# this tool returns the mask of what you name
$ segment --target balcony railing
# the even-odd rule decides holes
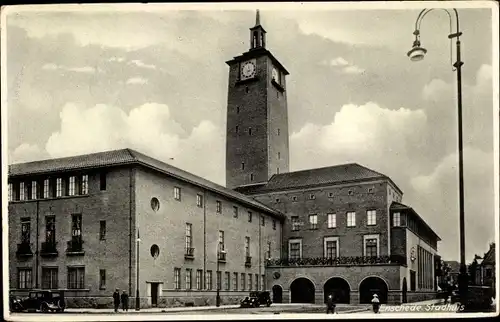
[[[41,250],[40,255],[45,257],[58,256],[58,251],[56,245],[57,247],[57,242],[49,241],[47,242],[42,242],[41,245]]]
[[[250,256],[246,256],[245,262],[245,266],[247,267],[251,267],[251,263],[252,257]]]
[[[20,257],[28,257],[33,256],[33,252],[32,252],[30,243],[28,242],[23,242],[19,244],[17,244],[17,248],[16,255]]]
[[[266,266],[304,266],[353,266],[389,264],[398,265],[406,265],[406,259],[404,256],[394,255],[389,256],[365,257],[362,256],[356,257],[344,257],[326,258],[322,257],[310,258],[290,259],[286,258],[282,259],[268,259],[266,262]]]
[[[218,261],[221,262],[226,262],[226,253],[225,251],[221,251],[219,252],[218,253]]]
[[[80,238],[74,238],[76,239],[71,239],[71,240],[67,242],[67,249],[66,251],[67,255],[82,255],[84,254],[83,245],[83,240]]]
[[[194,252],[195,248],[186,248],[185,251],[185,259],[194,259]]]

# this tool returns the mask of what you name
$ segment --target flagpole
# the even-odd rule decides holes
[[[139,289],[139,245],[140,239],[139,228],[137,231],[137,240],[136,238],[137,246],[137,251],[136,258],[137,256],[136,271],[136,297],[135,310],[138,311],[140,310],[140,306]]]

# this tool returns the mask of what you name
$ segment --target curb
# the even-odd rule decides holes
[[[361,312],[370,311],[370,308],[364,308],[362,309],[358,309],[350,310],[337,313],[339,314],[348,314]]]

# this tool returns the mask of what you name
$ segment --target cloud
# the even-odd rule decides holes
[[[17,163],[30,161],[40,159],[43,154],[42,150],[35,144],[23,143],[14,149],[10,154],[9,163]]]
[[[149,69],[156,69],[156,67],[155,65],[143,63],[141,60],[133,60],[129,62],[129,64],[133,64],[139,67],[141,67]]]
[[[151,103],[144,104],[131,110],[128,114],[118,107],[99,104],[89,108],[72,103],[68,103],[63,108],[60,114],[61,123],[59,131],[52,133],[45,146],[46,151],[53,157],[61,157],[102,151],[123,148],[132,148],[210,180],[223,184],[224,172],[224,139],[223,132],[210,121],[203,120],[189,132],[184,130],[181,125],[172,118],[169,107],[163,104]],[[211,162],[199,162],[199,158],[192,156],[201,156]]]
[[[335,68],[340,68],[343,73],[350,74],[360,74],[364,72],[365,71],[362,67],[361,69],[360,67],[350,63],[342,57],[339,57],[332,59],[329,61],[323,61],[322,65],[327,65],[331,66]]]
[[[121,62],[125,61],[125,58],[123,57],[112,57],[110,58],[106,61],[113,62]]]
[[[60,68],[60,67],[55,64],[51,63],[47,63],[49,64],[44,64],[42,67],[42,69],[47,70],[56,70]]]
[[[453,94],[451,85],[440,79],[434,79],[424,86],[422,93],[423,99],[430,101],[439,101],[444,96],[449,97]]]
[[[355,65],[351,65],[344,68],[343,71],[348,74],[360,74],[364,72],[365,70]]]
[[[95,73],[96,69],[93,67],[88,66],[80,67],[69,67],[52,63],[47,63],[42,66],[43,71],[44,70],[63,70],[81,73]]]
[[[337,57],[337,58],[330,60],[330,62],[329,62],[331,66],[345,66],[349,64],[345,59],[341,57]]]
[[[144,78],[140,77],[132,77],[134,78],[129,78],[126,82],[126,84],[144,84],[148,83],[148,80]]]

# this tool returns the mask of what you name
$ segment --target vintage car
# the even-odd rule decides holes
[[[258,307],[261,305],[265,305],[269,307],[272,303],[269,292],[253,291],[255,292],[250,292],[249,297],[247,297],[240,303],[240,307]]]
[[[30,291],[28,297],[24,298],[17,298],[13,296],[10,297],[10,308],[12,312],[35,311],[40,311],[44,313],[51,312],[63,312],[65,308],[64,291],[41,290],[36,291]]]

